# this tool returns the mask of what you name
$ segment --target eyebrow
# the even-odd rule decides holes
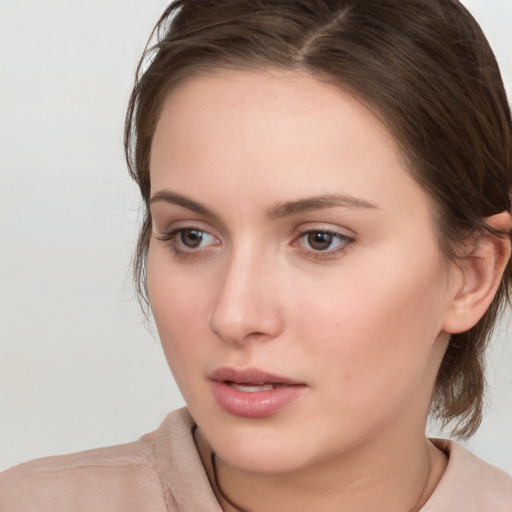
[[[376,205],[364,199],[345,194],[327,194],[286,202],[280,202],[276,204],[266,212],[269,218],[283,218],[321,209],[338,207],[368,209],[380,209]],[[180,206],[205,216],[215,217],[214,212],[202,204],[180,194],[165,190],[154,193],[150,200],[150,204],[161,201]]]
[[[363,199],[344,194],[327,194],[298,200],[289,202],[278,203],[267,212],[267,215],[272,218],[282,218],[321,209],[339,207],[369,209],[379,209],[378,206]]]
[[[150,204],[152,204],[161,201],[180,206],[195,212],[202,215],[213,217],[214,215],[212,211],[208,208],[201,204],[180,194],[179,194],[165,190],[156,192],[150,199]]]

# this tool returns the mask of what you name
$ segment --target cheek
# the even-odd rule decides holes
[[[201,350],[205,340],[205,325],[207,326],[209,317],[208,294],[202,282],[196,278],[192,279],[170,263],[169,255],[158,249],[150,249],[148,255],[147,276],[148,288],[152,312],[167,361],[178,383],[180,379],[180,374],[186,374],[189,367],[193,365]]]
[[[430,363],[431,354],[440,331],[443,308],[443,297],[432,284],[432,264],[379,267],[379,272],[371,275],[362,268],[345,273],[343,280],[333,277],[334,286],[328,286],[296,303],[296,310],[292,315],[299,320],[296,329],[302,339],[310,342],[304,343],[307,359],[324,368],[336,381],[334,387],[351,390],[347,394],[353,397],[354,403],[381,396],[385,392],[399,392],[416,381]]]

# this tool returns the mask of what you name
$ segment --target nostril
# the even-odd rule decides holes
[[[211,330],[217,337],[226,342],[245,343],[269,340],[277,336],[282,328],[282,321],[279,308],[275,297],[271,291],[276,289],[274,280],[270,283],[269,279],[261,279],[261,270],[266,264],[252,256],[253,252],[248,250],[237,254],[229,263],[224,272],[219,276],[217,296],[210,314],[209,325]]]

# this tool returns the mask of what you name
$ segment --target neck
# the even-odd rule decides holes
[[[206,440],[196,430],[196,442],[204,465],[217,498],[225,512],[275,512],[285,510],[345,511],[418,512],[426,502],[439,482],[446,466],[446,456],[431,444],[423,435],[415,440],[400,440],[399,444],[387,443],[377,448],[367,445],[353,453],[345,453],[314,464],[309,467],[283,474],[257,474],[240,471],[216,456],[212,465],[212,451]]]

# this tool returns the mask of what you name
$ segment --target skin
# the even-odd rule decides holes
[[[431,220],[429,197],[409,175],[389,131],[371,112],[345,92],[305,74],[273,71],[245,72],[225,71],[185,81],[168,96],[157,125],[151,151],[151,180],[153,232],[148,255],[148,286],[153,313],[167,360],[198,427],[196,441],[210,477],[209,450],[216,451],[219,478],[224,492],[236,503],[252,511],[297,510],[417,511],[435,488],[446,466],[446,457],[425,439],[425,426],[436,374],[449,339],[447,325],[454,322],[454,307],[463,284],[461,275],[448,268],[442,257]],[[261,369],[307,385],[301,397],[269,418],[241,418],[227,413],[214,399],[208,374],[220,366]],[[294,201],[333,195],[359,199],[356,203],[311,202],[301,210]],[[310,233],[335,233],[326,250],[311,245]],[[196,229],[204,235],[198,247],[187,247],[189,232],[183,229]]]

